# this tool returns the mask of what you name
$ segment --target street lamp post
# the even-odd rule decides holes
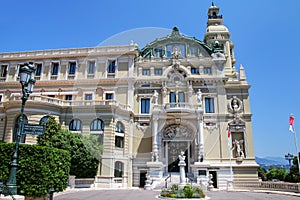
[[[32,62],[28,62],[30,63],[24,63],[24,65],[20,66],[19,73],[20,82],[22,86],[22,103],[20,117],[18,123],[18,128],[16,141],[15,147],[15,151],[13,155],[12,162],[10,170],[9,178],[6,184],[6,189],[4,189],[8,191],[2,191],[5,193],[12,195],[16,195],[17,193],[17,184],[16,177],[18,165],[18,149],[21,136],[23,132],[24,122],[23,116],[25,104],[28,99],[30,93],[32,93],[35,82],[34,77],[35,72],[35,68]]]
[[[289,161],[289,167],[291,167],[291,160],[293,160],[294,156],[292,154],[288,153],[289,154],[285,155],[285,159]]]

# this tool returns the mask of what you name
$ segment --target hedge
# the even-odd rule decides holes
[[[54,188],[55,192],[63,191],[67,186],[69,176],[70,166],[70,155],[67,151],[54,148],[32,145],[21,144],[19,147],[18,168],[17,173],[17,178],[18,194],[20,195],[36,197],[42,197],[49,193],[49,189]],[[15,150],[15,144],[11,143],[4,143],[0,142],[0,179],[7,181],[9,176],[10,166],[13,154]]]

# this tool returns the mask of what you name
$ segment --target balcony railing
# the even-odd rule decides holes
[[[227,190],[234,189],[232,190],[239,189],[259,190],[263,190],[280,191],[293,192],[300,193],[300,183],[294,183],[280,182],[276,182],[256,181],[228,181],[227,184]]]
[[[35,96],[31,95],[33,96],[29,96],[29,100],[37,102],[42,102],[49,103],[61,106],[96,106],[100,105],[113,106],[117,106],[125,110],[131,110],[129,106],[124,104],[119,103],[118,101],[112,100],[68,100],[64,100],[56,98],[54,98],[46,96]],[[10,101],[19,100],[21,100],[21,96],[19,95],[15,95],[10,98]]]
[[[162,107],[168,112],[190,112],[195,110],[199,108],[195,105],[194,105],[187,103],[179,102],[181,103],[169,103],[164,105],[166,106]]]

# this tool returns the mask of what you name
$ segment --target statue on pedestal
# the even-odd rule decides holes
[[[179,162],[178,166],[180,167],[180,183],[179,185],[182,189],[186,184],[185,169],[186,164],[185,161],[186,156],[184,155],[184,151],[181,151],[181,154],[177,157],[179,158]]]

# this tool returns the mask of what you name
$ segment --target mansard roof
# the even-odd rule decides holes
[[[202,41],[197,39],[194,37],[189,37],[184,35],[180,33],[178,28],[176,27],[174,27],[172,32],[171,34],[161,38],[159,38],[153,41],[148,44],[143,48],[140,51],[141,56],[144,56],[151,48],[152,50],[159,47],[163,47],[167,45],[174,44],[188,44],[193,46],[197,46],[201,47],[201,51],[204,51],[206,55],[210,55],[215,52],[215,49],[209,46],[209,45]]]

